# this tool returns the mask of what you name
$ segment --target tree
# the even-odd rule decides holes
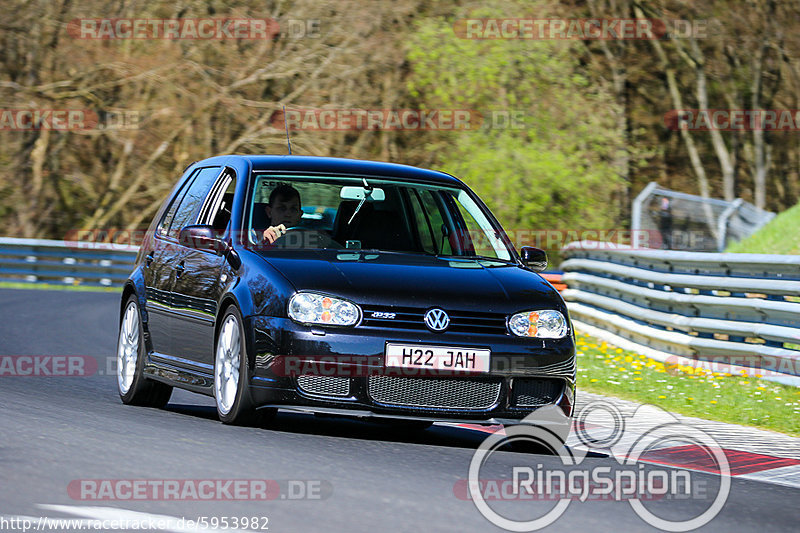
[[[581,62],[583,45],[578,41],[480,40],[454,38],[453,24],[458,17],[482,18],[510,12],[519,16],[533,12],[540,18],[547,17],[548,3],[507,3],[491,2],[473,10],[460,10],[450,17],[420,21],[411,40],[408,56],[412,71],[408,82],[413,96],[429,107],[479,110],[484,116],[484,125],[474,130],[430,133],[428,147],[439,167],[462,178],[483,197],[505,226],[514,230],[546,229],[577,230],[586,228],[603,229],[618,227],[619,221],[610,199],[621,179],[616,167],[618,151],[625,149],[617,118],[618,105],[614,97],[603,87],[591,84]],[[512,117],[511,123],[498,124],[497,117]]]

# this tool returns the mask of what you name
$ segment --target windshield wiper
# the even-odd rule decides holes
[[[364,185],[365,192],[364,196],[361,200],[347,224],[349,226],[364,204],[369,196],[371,195],[373,187],[369,185],[365,177],[362,178]]]
[[[440,255],[437,257],[444,258],[464,259],[477,260],[486,260],[490,261],[507,263],[511,261],[508,260],[504,260],[497,257],[486,256],[482,255]]]

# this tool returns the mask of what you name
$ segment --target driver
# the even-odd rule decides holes
[[[270,226],[263,233],[263,239],[271,244],[286,233],[287,229],[297,226],[300,222],[302,214],[300,194],[295,188],[287,184],[280,184],[271,191],[268,204],[265,208],[266,214],[270,221]]]

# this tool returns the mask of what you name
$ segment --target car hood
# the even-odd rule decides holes
[[[563,300],[551,285],[536,273],[515,265],[497,261],[456,258],[441,258],[433,256],[384,252],[350,252],[327,250],[306,250],[294,252],[261,254],[262,258],[274,268],[281,272],[297,290],[317,291],[346,298],[362,305],[425,308],[436,306],[452,309],[493,313],[511,313],[526,309],[547,308],[565,311]]]

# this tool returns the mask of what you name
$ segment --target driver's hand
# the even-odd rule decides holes
[[[279,238],[286,233],[287,230],[284,224],[281,224],[277,226],[271,226],[266,229],[263,234],[263,238],[271,244],[275,242]]]

